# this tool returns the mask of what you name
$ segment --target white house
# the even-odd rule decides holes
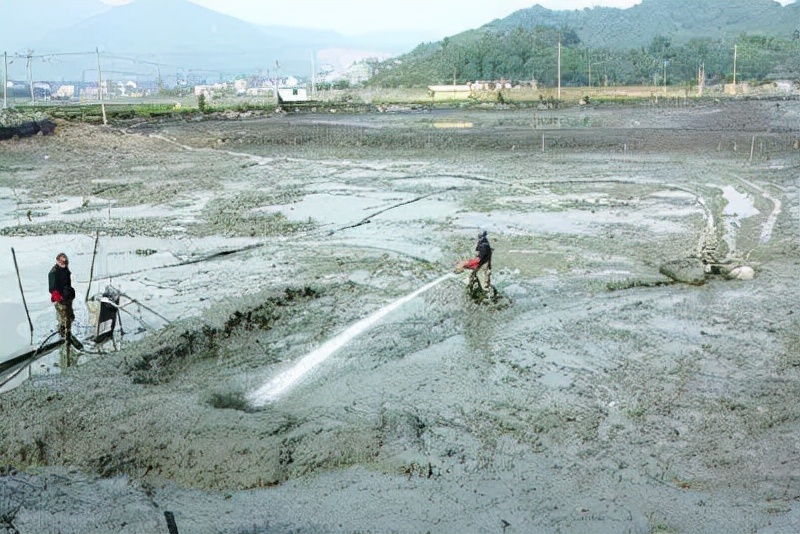
[[[57,90],[54,96],[59,99],[72,99],[75,95],[75,85],[61,85]]]
[[[296,87],[282,87],[278,89],[278,95],[279,103],[284,102],[304,102],[309,100],[306,87],[294,86]]]

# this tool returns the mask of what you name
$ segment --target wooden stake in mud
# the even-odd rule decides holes
[[[66,363],[65,367],[68,367],[72,365],[71,358],[72,341],[71,338],[71,328],[72,324],[70,320],[65,320],[63,326],[64,330],[64,334],[66,355]]]
[[[85,302],[88,302],[92,284],[93,278],[93,272],[98,245],[99,237],[99,230],[97,230],[95,238],[93,254],[91,263],[90,268],[88,285],[86,294],[85,298]]]
[[[16,257],[14,248],[12,246],[11,250],[16,272],[18,281],[19,288],[21,292],[23,304],[25,309],[30,329],[31,338],[30,343],[32,346],[33,342],[34,328],[31,320],[26,301],[22,285],[20,276]]]

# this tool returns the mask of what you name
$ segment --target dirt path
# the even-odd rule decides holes
[[[800,529],[800,482],[797,477],[800,380],[798,282],[798,152],[792,148],[800,104],[783,102],[778,116],[769,102],[741,101],[682,107],[598,107],[547,111],[459,110],[349,116],[287,115],[258,119],[143,125],[125,130],[60,125],[55,136],[0,143],[0,245],[19,251],[38,332],[49,327],[51,311],[35,282],[57,248],[71,248],[84,293],[95,231],[102,232],[96,285],[112,281],[169,320],[154,332],[132,333],[119,351],[85,359],[76,367],[38,374],[0,399],[0,525],[10,532],[166,532],[168,515],[182,532],[792,532]],[[487,229],[494,248],[494,281],[504,305],[479,305],[467,298],[462,277],[448,276],[456,261],[472,254],[478,229]],[[658,270],[666,262],[701,256],[711,250],[726,267],[752,266],[756,279],[741,282],[710,273],[702,286],[675,283]],[[290,386],[275,394],[274,381],[292,372]],[[732,124],[759,124],[759,131],[729,131]],[[472,124],[471,128],[436,128],[443,123]]]

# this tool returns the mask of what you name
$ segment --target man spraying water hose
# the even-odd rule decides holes
[[[456,265],[455,272],[460,273],[467,269],[472,270],[468,285],[470,289],[477,287],[486,291],[492,290],[491,281],[491,270],[492,248],[487,237],[487,230],[479,232],[477,244],[475,250],[477,254],[476,257],[466,260],[461,261]],[[486,266],[485,273],[485,284],[481,287],[478,277],[478,272],[484,265]]]

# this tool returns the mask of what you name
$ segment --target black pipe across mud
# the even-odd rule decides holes
[[[241,120],[163,123],[128,129],[59,124],[53,135],[0,142],[0,246],[16,251],[35,333],[43,338],[55,319],[42,281],[56,251],[68,251],[79,296],[110,283],[138,301],[143,328],[123,315],[125,331],[103,354],[80,354],[78,366],[59,368],[47,358],[32,366],[31,377],[0,397],[0,532],[168,532],[167,520],[182,532],[792,532],[800,530],[800,453],[799,235],[800,103],[747,101],[689,101],[680,106],[591,106],[553,110],[412,110],[394,113],[283,115]],[[492,281],[498,298],[484,301],[467,292],[468,273],[447,277],[457,262],[472,255],[479,229],[486,229],[494,249]],[[14,283],[0,289],[9,343],[23,343],[29,327]],[[254,402],[254,393],[325,348],[325,355],[295,374],[296,383],[268,402]],[[79,303],[76,330],[90,332],[88,304]],[[2,266],[3,280],[14,280],[13,266]]]

